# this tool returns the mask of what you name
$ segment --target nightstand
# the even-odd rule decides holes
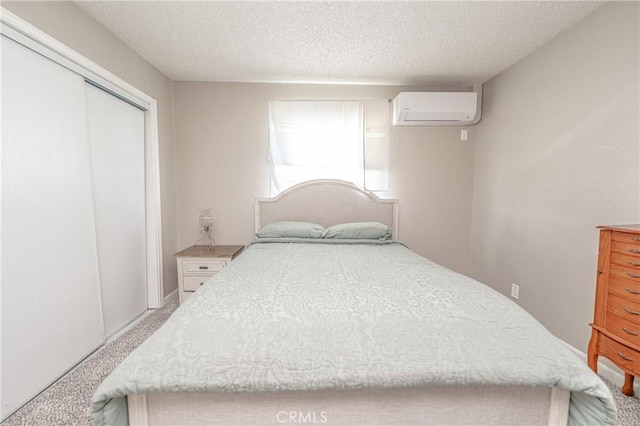
[[[223,269],[236,257],[243,251],[244,246],[240,245],[216,245],[212,252],[207,245],[195,245],[174,254],[177,260],[179,302],[182,304],[202,285],[211,277]]]

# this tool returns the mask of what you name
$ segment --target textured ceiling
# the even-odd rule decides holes
[[[361,2],[294,2],[132,1],[80,1],[79,6],[174,81],[292,82],[439,85],[444,86],[483,83],[518,61],[601,6],[602,2],[569,1],[497,2]]]

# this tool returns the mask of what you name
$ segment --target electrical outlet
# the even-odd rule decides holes
[[[461,130],[461,134],[460,135],[461,141],[465,141],[468,140],[468,130]]]
[[[515,299],[519,299],[519,285],[515,284],[512,284],[511,289],[511,297],[513,297]]]

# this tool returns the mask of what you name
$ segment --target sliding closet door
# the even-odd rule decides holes
[[[146,287],[145,210],[144,112],[137,108],[90,84],[86,84],[86,97],[88,130],[92,169],[101,293],[106,337],[110,336],[145,311],[147,307]]]
[[[2,363],[2,418],[34,396],[65,371],[102,344],[103,339],[89,154],[86,125],[84,80],[79,76],[2,36],[2,239],[2,300],[1,305]]]

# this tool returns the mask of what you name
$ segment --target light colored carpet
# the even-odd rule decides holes
[[[603,378],[602,380],[608,385],[614,397],[618,412],[618,419],[615,426],[640,426],[640,399],[638,395],[631,397],[622,394],[619,387],[608,381]]]
[[[175,301],[145,317],[128,331],[111,343],[99,350],[72,371],[66,375],[2,423],[3,426],[26,425],[45,425],[49,426],[60,425],[91,425],[89,408],[91,398],[98,386],[123,359],[163,324],[171,315],[179,304]],[[640,426],[640,398],[623,396],[618,387],[605,380],[611,389],[619,412],[617,426]]]

